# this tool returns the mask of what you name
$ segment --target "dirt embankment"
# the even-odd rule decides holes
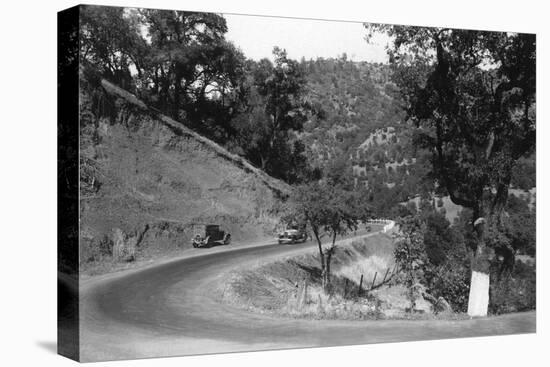
[[[393,254],[394,242],[390,234],[378,234],[373,236],[342,242],[334,253],[332,263],[332,278],[333,294],[329,296],[322,292],[319,256],[316,249],[310,249],[305,253],[276,260],[270,260],[233,271],[226,277],[226,281],[219,289],[221,301],[254,312],[287,317],[322,319],[363,319],[407,318],[406,309],[410,305],[405,296],[405,288],[395,284],[396,276]],[[417,307],[426,315],[431,314],[433,307],[425,300],[417,299]]]
[[[290,190],[286,184],[269,176],[215,143],[195,133],[179,123],[149,108],[133,95],[105,81],[86,78],[83,73],[81,77],[80,114],[80,177],[80,261],[82,273],[97,274],[118,269],[136,261],[147,260],[178,253],[190,247],[193,223],[216,223],[231,234],[235,244],[265,239],[277,230],[281,199]]]

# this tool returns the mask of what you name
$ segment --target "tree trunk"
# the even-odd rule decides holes
[[[323,250],[321,241],[319,235],[318,230],[314,228],[313,227],[313,232],[315,237],[317,241],[320,259],[321,269],[322,288],[326,291],[327,284],[326,281],[326,256]]]
[[[327,278],[326,260],[326,256],[322,254],[321,259],[321,263],[322,267],[321,271],[322,283],[322,287],[325,292],[326,292],[328,287]]]
[[[328,294],[330,282],[330,253],[327,253],[324,257],[324,264],[322,272],[322,280],[323,290]]]
[[[168,107],[169,81],[163,67],[161,65],[160,69],[161,75],[161,82],[162,84],[161,89],[160,108],[162,112],[168,115],[169,115]]]
[[[268,157],[263,158],[265,157],[262,155],[260,155],[261,170],[265,172],[268,161]]]
[[[335,250],[335,245],[337,233],[338,232],[334,231],[332,237],[332,244],[330,248],[325,251],[325,263],[323,277],[323,288],[325,292],[329,292],[330,288],[331,278],[331,259],[333,254]]]
[[[330,291],[331,277],[331,259],[335,248],[331,247],[326,251],[324,256],[323,277],[323,288],[326,294]]]
[[[472,272],[468,305],[468,315],[473,317],[476,316],[487,316],[489,301],[490,269],[489,254],[489,250],[486,245],[484,240],[486,223],[484,217],[478,217],[474,223],[474,228],[477,238],[477,246],[472,259]]]
[[[181,84],[181,80],[179,76],[180,75],[176,75],[175,85],[174,92],[174,104],[172,114],[173,118],[177,121],[179,120],[179,106],[180,102]]]

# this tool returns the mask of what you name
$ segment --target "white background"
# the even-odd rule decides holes
[[[3,2],[1,19],[0,70],[0,191],[1,195],[0,246],[0,364],[4,366],[20,365],[63,366],[74,363],[55,354],[56,328],[56,12],[77,3],[72,1],[12,1]],[[542,66],[548,66],[549,12],[544,7],[544,1],[504,1],[456,0],[452,2],[408,0],[377,1],[373,2],[340,0],[324,4],[313,1],[284,0],[268,1],[223,0],[193,1],[103,1],[98,4],[168,8],[176,9],[378,22],[531,32],[537,32],[538,70],[538,182],[537,186],[538,230],[538,333],[530,335],[316,349],[172,358],[117,362],[113,366],[174,366],[184,364],[191,366],[343,366],[376,365],[382,367],[396,365],[417,366],[475,366],[479,365],[512,366],[531,366],[542,365],[550,347],[548,324],[548,291],[542,291],[548,284],[547,216],[548,200],[548,175],[544,166],[548,158],[547,96],[549,79]]]

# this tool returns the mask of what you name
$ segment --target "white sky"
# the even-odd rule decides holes
[[[364,39],[366,31],[361,23],[287,18],[237,15],[223,14],[227,21],[228,29],[226,39],[230,40],[244,52],[245,56],[257,60],[266,57],[272,59],[272,50],[274,46],[286,49],[290,58],[299,60],[302,56],[307,59],[321,57],[327,58],[339,56],[345,52],[348,58],[356,61],[387,62],[388,58],[385,49],[388,38],[382,35],[376,35],[368,44]]]

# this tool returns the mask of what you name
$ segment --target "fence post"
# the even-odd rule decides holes
[[[307,297],[308,297],[307,293],[308,289],[308,281],[306,277],[304,280],[303,286],[303,290],[301,304],[302,307],[306,305],[307,301]]]
[[[384,283],[388,274],[390,269],[388,267],[387,269],[383,279],[382,284]]]
[[[377,272],[375,272],[375,275],[374,275],[371,287],[371,289],[373,289],[377,275]]]
[[[344,290],[344,298],[346,298],[348,290],[348,280],[346,277],[345,281]]]

